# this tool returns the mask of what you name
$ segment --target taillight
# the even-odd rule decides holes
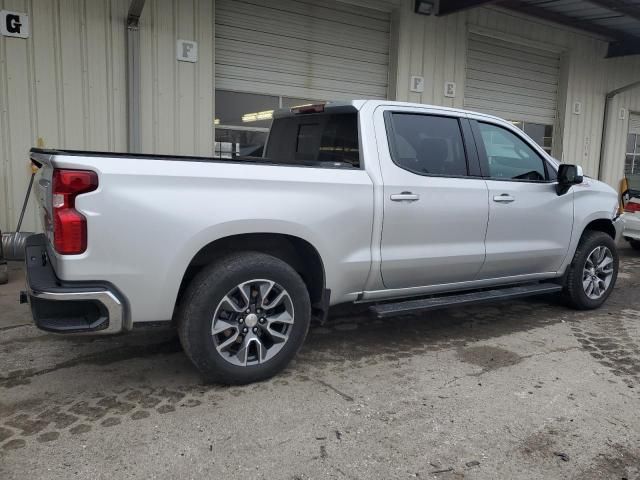
[[[629,201],[625,206],[624,208],[625,212],[630,213],[635,213],[640,212],[640,203]]]
[[[67,255],[84,253],[87,247],[87,231],[86,218],[75,209],[75,200],[78,195],[96,190],[98,186],[98,178],[96,172],[81,170],[75,170],[55,169],[53,173],[52,185],[53,201],[53,219],[54,247],[58,253]]]

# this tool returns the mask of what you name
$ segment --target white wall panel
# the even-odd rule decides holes
[[[404,0],[399,13],[398,64],[397,90],[396,95],[397,100],[462,108],[465,79],[466,57],[467,25],[465,14],[440,17],[418,15],[413,12],[414,1]],[[423,76],[425,80],[424,92],[418,93],[409,91],[410,79],[414,75]],[[444,84],[448,81],[456,82],[457,94],[455,98],[444,97]]]
[[[0,8],[29,13],[31,23],[31,36],[27,39],[0,37],[0,127],[2,142],[0,149],[0,228],[6,230],[15,228],[29,176],[28,148],[38,145],[51,148],[122,150],[126,148],[126,125],[124,113],[126,109],[124,39],[124,16],[129,3],[125,0],[52,0],[48,1],[0,0]],[[36,229],[39,224],[32,200],[22,228],[29,230]]]
[[[0,0],[0,8],[29,13],[32,35],[27,39],[0,37],[0,228],[4,231],[15,228],[29,176],[28,149],[38,145],[50,148],[127,151],[126,18],[130,0]],[[142,50],[142,98],[143,152],[210,155],[213,148],[213,0],[148,0],[141,22]],[[176,42],[178,38],[199,41],[199,63],[193,64],[176,62]],[[32,201],[23,228],[32,230],[40,226]]]
[[[213,150],[213,3],[209,0],[150,0],[145,7],[141,20],[141,51],[142,67],[141,80],[142,90],[141,107],[142,151],[147,153],[198,155],[211,155]],[[198,63],[176,62],[176,43],[177,39],[198,41]]]

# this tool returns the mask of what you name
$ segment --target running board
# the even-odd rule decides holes
[[[507,300],[537,295],[555,293],[561,291],[563,287],[555,283],[548,282],[534,284],[463,293],[443,296],[373,305],[370,309],[379,318],[383,318],[451,307]]]

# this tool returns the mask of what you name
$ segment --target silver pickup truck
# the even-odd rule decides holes
[[[208,380],[226,383],[246,383],[270,377],[285,367],[302,345],[312,319],[324,320],[330,305],[366,301],[378,317],[422,312],[442,307],[562,291],[570,306],[581,309],[599,308],[611,293],[618,271],[616,240],[620,234],[617,193],[607,185],[582,175],[581,167],[559,163],[511,123],[488,115],[439,107],[384,101],[355,101],[304,106],[276,114],[263,156],[222,159],[32,149],[31,160],[38,165],[37,195],[42,208],[44,234],[31,237],[26,248],[28,287],[21,300],[29,302],[37,326],[51,332],[116,334],[150,322],[175,321],[185,352]]]

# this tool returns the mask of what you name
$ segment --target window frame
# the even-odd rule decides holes
[[[638,175],[640,172],[640,167],[638,173],[634,173],[634,168],[637,160],[640,164],[640,134],[636,133],[629,132],[627,136],[627,141],[625,147],[625,159],[623,169],[623,175]],[[632,152],[627,152],[628,148],[627,149],[629,138],[633,136],[633,147],[634,147]],[[631,159],[631,172],[627,174],[627,159],[629,156]]]
[[[521,133],[516,127],[510,128],[504,124],[486,119],[476,120],[478,119],[470,119],[471,127],[476,144],[480,163],[484,178],[488,180],[524,183],[549,184],[557,183],[557,178],[552,178],[551,172],[557,173],[556,171],[548,160],[540,152],[541,147],[536,143],[531,141]],[[525,143],[542,161],[545,172],[545,180],[517,179],[513,178],[495,177],[491,176],[489,166],[487,151],[479,126],[480,123],[489,125],[500,128],[511,133]]]
[[[423,177],[473,179],[483,178],[476,145],[474,141],[470,123],[467,118],[456,115],[450,115],[428,112],[424,112],[393,109],[383,111],[383,113],[387,143],[390,158],[394,165],[402,170],[414,175]],[[465,175],[455,175],[417,172],[406,168],[397,162],[396,157],[397,153],[394,139],[396,138],[393,117],[394,114],[442,118],[455,120],[457,123],[462,142],[467,174]]]

